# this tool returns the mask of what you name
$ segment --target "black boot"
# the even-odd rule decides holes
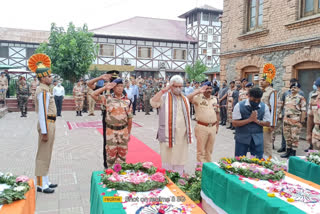
[[[235,130],[235,127],[232,126],[231,130]]]
[[[309,148],[305,150],[304,151],[304,152],[308,152],[308,151],[313,149],[313,145],[311,143],[309,147]]]
[[[286,151],[286,147],[282,147],[276,151],[279,153],[284,152]]]
[[[228,126],[227,129],[232,129],[232,125],[230,124],[229,128]]]
[[[291,156],[292,150],[291,148],[287,148],[286,154],[285,152],[284,154],[279,157],[283,158],[289,158]]]
[[[19,117],[24,117],[24,113],[22,108],[20,109],[21,113],[21,116]]]
[[[76,113],[76,116],[79,116],[79,111],[76,111],[77,115]]]
[[[27,117],[27,107],[25,107],[24,116],[25,117]]]
[[[292,149],[291,151],[291,155],[289,156],[296,156],[296,150]]]
[[[82,111],[79,111],[79,116],[82,116]]]

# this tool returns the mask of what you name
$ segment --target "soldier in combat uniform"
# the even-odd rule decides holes
[[[33,81],[32,81],[30,85],[30,89],[32,97],[32,101],[34,105],[35,103],[35,95],[36,89],[39,84],[39,81],[38,81],[36,76],[35,76]]]
[[[5,104],[6,92],[8,89],[8,80],[5,75],[4,72],[2,72],[0,78],[0,104]]]
[[[286,141],[287,146],[287,150],[285,154],[281,155],[281,158],[288,158],[296,155],[296,150],[298,147],[299,139],[302,125],[305,121],[306,115],[306,102],[305,98],[298,93],[300,89],[300,84],[296,82],[290,85],[291,93],[285,98],[284,108],[283,131],[284,137]]]
[[[81,80],[79,80],[77,84],[73,89],[73,95],[75,102],[76,108],[76,112],[77,112],[76,116],[82,116],[83,104],[84,99],[83,92],[83,87],[81,85]]]
[[[21,117],[27,117],[27,109],[28,99],[30,95],[29,91],[29,87],[24,77],[23,78],[18,84],[17,91],[17,97],[19,108],[21,112]]]

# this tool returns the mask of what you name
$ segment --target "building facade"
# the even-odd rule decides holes
[[[135,17],[116,23],[99,28],[90,30],[94,35],[94,42],[98,45],[99,49],[97,58],[90,68],[98,67],[106,70],[112,66],[132,66],[135,68],[129,74],[133,76],[146,76],[163,77],[178,74],[184,75],[184,70],[186,65],[192,65],[196,60],[200,60],[210,68],[219,65],[220,44],[221,36],[221,26],[219,18],[223,11],[204,4],[204,6],[195,8],[180,16],[184,21],[160,19],[143,17]],[[0,63],[8,65],[21,66],[27,70],[27,60],[34,52],[40,43],[47,41],[49,36],[49,32],[43,31],[28,30],[5,28],[0,28]]]
[[[251,81],[258,84],[259,77],[262,73],[264,64],[269,63],[275,65],[277,73],[274,82],[274,87],[278,90],[289,87],[289,80],[296,77],[302,85],[302,89],[306,94],[312,90],[313,81],[320,76],[320,0],[292,0],[288,1],[268,0],[242,0],[236,1],[224,0],[224,4],[222,20],[222,36],[220,61],[221,71],[221,79],[233,80],[246,77]]]

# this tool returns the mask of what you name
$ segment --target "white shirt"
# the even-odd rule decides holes
[[[53,96],[65,96],[65,91],[63,86],[58,86],[58,85],[54,87],[53,90]]]
[[[234,108],[232,115],[232,119],[235,120],[240,120],[242,119],[240,111],[240,107],[239,103],[237,103]],[[263,119],[264,122],[271,122],[271,115],[269,109],[267,105],[265,105],[265,113]],[[251,106],[248,98],[245,103],[245,106]],[[261,104],[259,104],[259,107],[261,107]]]
[[[125,90],[127,94],[127,98],[133,102],[134,101],[134,97],[133,92],[134,94],[133,88],[129,87],[129,90],[127,87],[123,90]]]

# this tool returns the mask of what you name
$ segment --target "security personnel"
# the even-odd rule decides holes
[[[86,80],[82,82],[83,92],[83,100],[84,98],[83,105],[83,111],[84,113],[88,113],[89,104],[88,101],[87,96],[88,98],[88,93],[87,80]]]
[[[73,89],[73,95],[75,102],[76,108],[76,112],[77,112],[76,116],[82,116],[82,112],[83,106],[84,97],[83,88],[81,84],[82,80],[79,80],[77,84]]]
[[[124,86],[123,85],[122,79],[117,79],[107,84],[104,87],[97,90],[92,94],[92,97],[102,102],[106,109],[106,135],[107,143],[105,148],[107,155],[107,163],[109,167],[113,167],[114,164],[119,163],[125,163],[128,150],[128,142],[129,142],[132,125],[132,102],[123,95]],[[107,91],[106,96],[100,95],[103,91]],[[113,93],[111,94],[111,89],[113,89]]]
[[[197,124],[195,128],[195,136],[197,140],[197,162],[212,162],[212,157],[213,147],[215,142],[215,138],[219,128],[219,110],[217,98],[215,96],[211,95],[212,91],[212,86],[211,82],[207,81],[208,82],[203,83],[201,88],[197,89],[192,93],[187,96],[190,102],[194,104],[197,121]]]
[[[145,115],[150,115],[150,113],[149,113],[151,109],[152,108],[150,104],[150,100],[153,96],[153,88],[152,88],[150,83],[147,83],[147,88],[144,90],[143,95],[144,104],[145,110]]]
[[[32,72],[35,72],[40,82],[40,84],[36,91],[36,96],[35,109],[38,115],[38,119],[39,119],[37,127],[38,133],[38,149],[36,159],[35,174],[37,178],[36,183],[38,192],[49,193],[53,193],[54,189],[59,185],[50,183],[48,176],[49,169],[52,155],[53,146],[55,138],[55,125],[56,115],[57,111],[53,95],[50,93],[50,89],[49,87],[52,81],[51,72],[50,68],[51,64],[50,58],[44,54],[36,54],[31,56],[28,62],[28,66]]]
[[[232,119],[233,103],[233,93],[235,90],[235,81],[231,81],[230,83],[230,87],[227,93],[227,122],[228,122],[230,126],[226,129],[232,129]]]
[[[24,77],[22,77],[23,79],[18,83],[17,92],[17,97],[18,103],[21,113],[21,117],[27,117],[27,110],[28,100],[30,95],[29,91],[29,87]]]
[[[89,112],[88,116],[95,116],[94,112],[95,108],[96,101],[91,97],[91,94],[95,91],[89,87],[87,87],[88,92],[87,93],[87,98],[88,102]]]
[[[35,76],[33,81],[31,82],[30,87],[30,88],[32,99],[33,104],[35,104],[35,95],[36,89],[39,84],[39,81],[38,81],[36,76]]]
[[[6,92],[8,89],[8,81],[4,73],[5,72],[2,72],[0,78],[0,104],[5,104]]]
[[[311,95],[310,103],[308,113],[307,132],[307,141],[313,145],[313,149],[318,150],[320,150],[320,77],[316,80],[315,84],[317,87],[317,91]]]
[[[248,81],[246,78],[243,78],[241,81],[242,88],[239,92],[239,102],[240,102],[247,99],[248,98],[247,93],[248,95],[248,92],[246,88],[246,83],[247,85]]]
[[[290,85],[291,94],[287,95],[286,100],[285,98],[284,108],[283,131],[287,146],[287,152],[279,157],[283,158],[287,158],[291,156],[296,156],[296,150],[298,147],[300,134],[302,125],[305,121],[306,115],[306,102],[305,98],[298,93],[301,87],[299,83],[296,82]]]
[[[143,83],[141,82],[139,82],[139,89],[138,87],[139,91],[139,96],[137,104],[138,108],[137,107],[138,111],[139,112],[141,111],[139,110],[144,111],[145,111],[144,107],[143,94],[144,90]]]

